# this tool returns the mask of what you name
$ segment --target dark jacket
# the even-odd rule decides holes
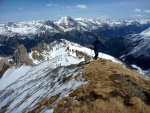
[[[98,51],[97,50],[101,47],[99,46],[106,47],[100,42],[102,41],[97,40],[95,41],[94,41],[92,45],[94,46],[94,50]]]

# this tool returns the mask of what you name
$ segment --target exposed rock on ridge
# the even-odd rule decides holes
[[[28,65],[34,66],[35,65],[31,59],[29,57],[27,53],[27,51],[23,44],[21,45],[19,45],[17,50],[15,51],[14,55],[16,63],[24,63]]]
[[[32,53],[32,57],[34,60],[41,61],[41,62],[45,60],[46,60],[50,59],[48,58],[43,57],[46,56],[50,55],[50,51],[53,50],[52,47],[51,47],[46,43],[39,43],[38,45],[32,48],[31,49]]]
[[[0,60],[0,79],[2,77],[6,70],[10,67],[8,61],[8,59],[7,58],[3,58],[3,56]]]

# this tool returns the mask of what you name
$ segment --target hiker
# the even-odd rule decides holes
[[[106,48],[106,46],[104,46],[100,40],[100,37],[96,37],[96,39],[93,43],[92,45],[94,50],[95,55],[93,59],[94,59],[96,60],[98,57],[99,52],[99,48],[100,44],[101,46]]]

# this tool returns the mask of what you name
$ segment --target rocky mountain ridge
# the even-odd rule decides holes
[[[77,62],[86,61],[90,61],[94,55],[94,51],[93,51],[90,49],[82,46],[76,43],[74,43],[64,39],[60,39],[60,40],[55,41],[49,44],[45,43],[40,43],[36,46],[32,48],[31,47],[31,52],[27,53],[27,51],[24,45],[19,45],[17,50],[14,52],[14,56],[16,61],[15,62],[27,64],[33,66],[48,60],[55,58],[64,57],[66,61],[71,62],[66,58],[70,56],[75,58],[77,60],[74,60],[75,64]],[[99,57],[101,56],[105,58],[106,59],[112,59],[113,61],[120,62],[117,59],[109,55],[103,53],[99,53]]]

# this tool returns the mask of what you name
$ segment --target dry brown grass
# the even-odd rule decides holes
[[[31,51],[34,53],[32,53],[32,57],[34,60],[43,61],[44,61],[45,58],[43,57],[42,52],[44,51],[44,47],[43,49],[37,46],[36,46],[32,48],[31,47]],[[48,54],[50,53],[46,52],[47,55],[50,55]]]
[[[83,58],[84,56],[86,62],[87,61],[88,61],[92,58],[86,54],[85,53],[81,51],[75,50],[76,56],[79,58]]]
[[[150,79],[141,75],[135,71],[129,69],[123,68],[121,64],[118,64],[108,60],[100,60],[92,62],[89,66],[88,66],[84,68],[83,77],[89,82],[84,87],[80,87],[80,88],[74,91],[67,97],[60,100],[54,110],[54,113],[150,113]]]
[[[51,109],[53,107],[54,103],[59,97],[61,94],[62,93],[60,93],[56,95],[51,97],[52,98],[48,98],[46,97],[42,99],[43,100],[39,102],[33,107],[35,108],[28,112],[29,113],[38,113],[42,112],[44,108],[42,107],[45,106],[49,109]],[[26,111],[25,110],[25,112],[26,112]]]
[[[0,77],[1,79],[3,75],[10,66],[9,64],[5,64],[5,63],[1,66],[0,67]]]

